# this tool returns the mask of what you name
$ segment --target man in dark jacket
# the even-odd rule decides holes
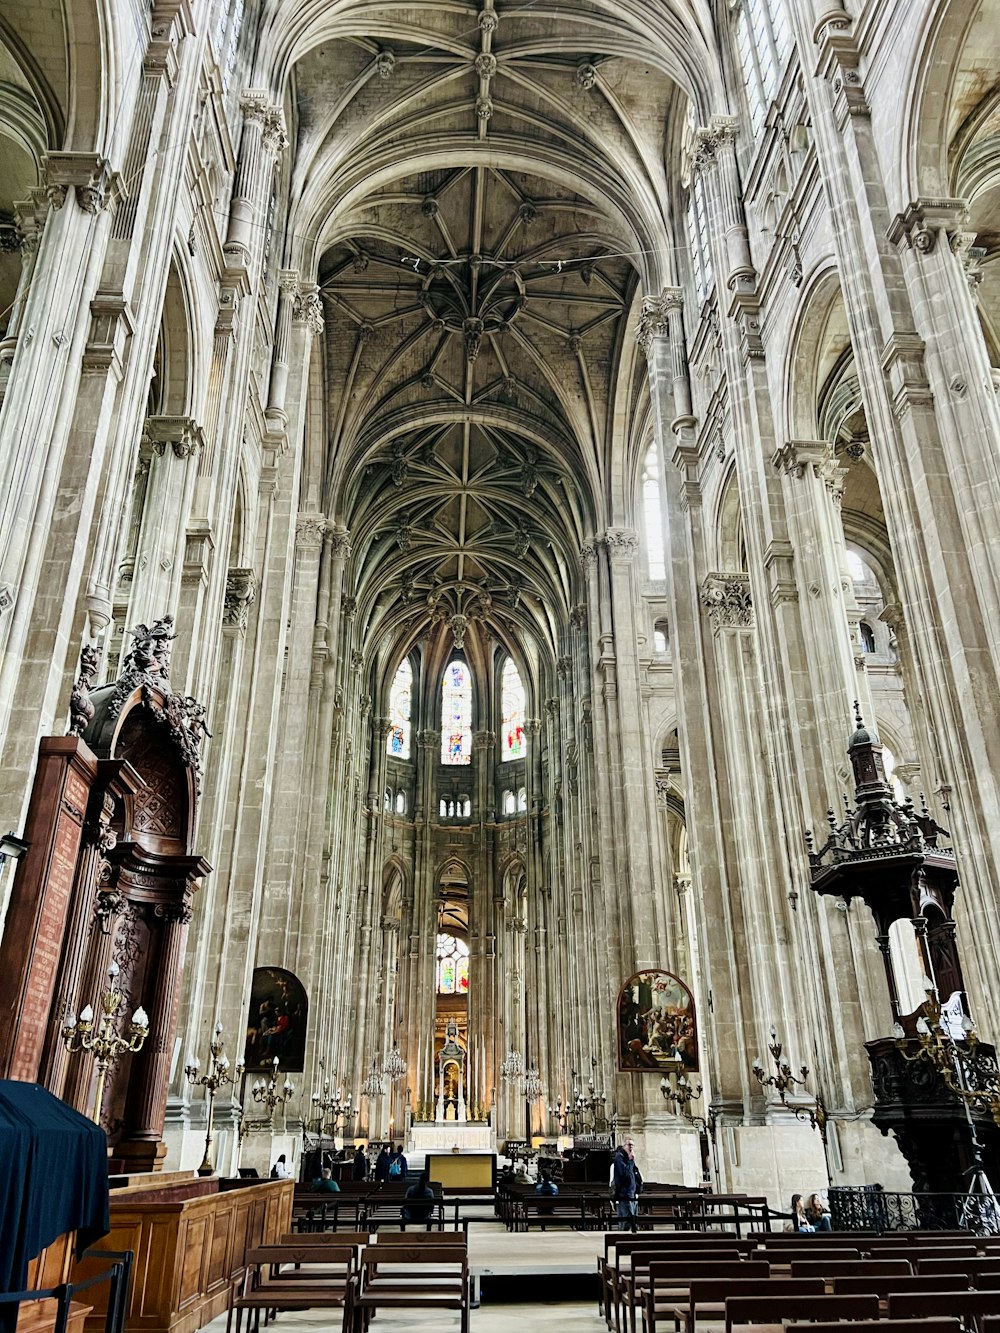
[[[365,1181],[368,1176],[368,1163],[366,1154],[363,1147],[359,1145],[356,1150],[352,1171],[352,1179],[356,1181]]]
[[[619,1231],[637,1231],[637,1197],[642,1187],[642,1177],[634,1158],[634,1141],[629,1137],[617,1147],[613,1163],[612,1196],[616,1205]]]

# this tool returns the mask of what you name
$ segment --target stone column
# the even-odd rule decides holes
[[[813,120],[820,171],[839,224],[833,231],[846,310],[865,407],[916,677],[911,697],[919,696],[927,712],[930,750],[920,755],[934,797],[948,805],[944,821],[954,838],[966,909],[958,933],[965,939],[966,975],[972,1006],[985,1030],[1000,1030],[1000,945],[994,927],[1000,855],[1000,660],[994,629],[1000,618],[998,556],[986,536],[1000,526],[1000,504],[991,461],[995,455],[995,416],[979,378],[984,365],[949,242],[961,250],[963,204],[954,200],[913,200],[894,218],[887,193],[851,16],[842,10],[821,15],[813,34],[806,14],[792,16],[803,51],[815,40],[819,58],[805,85]],[[839,199],[856,198],[856,208],[840,210]]]

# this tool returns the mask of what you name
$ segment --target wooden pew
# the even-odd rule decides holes
[[[787,1319],[813,1319],[826,1321],[879,1319],[879,1298],[875,1294],[849,1295],[784,1295],[766,1292],[760,1295],[727,1297],[725,1303],[725,1333],[782,1333],[782,1323]],[[766,1330],[760,1325],[769,1326]]]
[[[462,1333],[468,1333],[470,1300],[467,1250],[465,1246],[429,1246],[418,1243],[404,1246],[384,1246],[380,1243],[363,1250],[360,1290],[354,1299],[355,1318],[354,1326],[357,1333],[367,1328],[370,1317],[380,1309],[407,1310],[452,1309],[460,1311]]]

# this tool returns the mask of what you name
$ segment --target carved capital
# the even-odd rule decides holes
[[[638,538],[634,532],[626,529],[608,529],[604,535],[604,541],[611,560],[627,561],[633,558],[638,548]]]
[[[315,285],[301,287],[293,302],[292,316],[293,322],[305,324],[314,336],[321,334],[325,325],[323,304],[318,289]]]
[[[162,457],[165,453],[166,445],[170,446],[174,456],[182,460],[197,455],[203,447],[204,441],[202,429],[192,418],[186,417],[165,415],[147,418],[144,428],[144,435],[153,450]]]
[[[296,522],[296,546],[302,549],[318,551],[322,545],[327,525],[326,517],[321,514],[300,514]]]
[[[331,556],[335,558],[346,559],[350,558],[352,551],[350,532],[343,530],[328,532],[327,537]]]
[[[648,296],[643,298],[636,338],[641,348],[647,354],[654,338],[668,337],[671,312],[680,311],[683,307],[683,292],[677,288],[666,288],[657,296]]]
[[[580,549],[580,561],[582,570],[587,574],[594,566],[597,559],[597,543],[593,541],[588,541],[583,544]]]
[[[248,612],[256,597],[256,576],[251,568],[231,568],[227,574],[223,618],[224,626],[242,631],[246,627]]]
[[[711,117],[707,126],[697,128],[693,135],[691,155],[691,166],[693,170],[703,171],[714,167],[718,159],[719,151],[725,145],[734,143],[739,124],[739,117],[718,115]]]
[[[42,157],[46,192],[50,203],[57,209],[63,207],[70,187],[74,188],[77,204],[86,212],[95,214],[103,210],[120,192],[119,178],[105,159],[95,154],[71,152],[49,152]]]
[[[708,575],[702,584],[701,601],[708,612],[714,629],[748,627],[753,625],[753,609],[748,574],[716,572]]]
[[[833,447],[825,441],[791,441],[777,449],[772,457],[772,463],[776,470],[800,480],[804,478],[807,474],[817,478],[824,476],[826,470],[833,457]]]
[[[896,215],[886,233],[890,242],[900,248],[912,249],[922,254],[929,254],[934,251],[939,237],[942,233],[950,239],[960,234],[968,219],[968,202],[960,199],[929,199],[921,198],[908,204],[902,213]]]
[[[492,731],[482,730],[473,734],[473,750],[483,750],[495,748],[496,742],[496,736]]]

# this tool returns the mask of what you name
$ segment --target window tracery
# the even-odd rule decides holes
[[[412,692],[413,671],[409,659],[404,658],[396,672],[391,689],[389,704],[390,728],[387,743],[387,753],[397,758],[410,759]]]
[[[441,763],[447,765],[466,765],[471,763],[471,726],[472,704],[471,674],[466,664],[458,659],[453,659],[445,670],[442,686],[442,709],[441,718],[442,744]]]
[[[507,761],[522,758],[525,752],[524,722],[525,718],[525,693],[518,670],[512,659],[508,658],[505,663],[501,679],[501,722],[502,740],[501,761]]]
[[[763,124],[768,106],[775,98],[782,73],[791,51],[791,32],[783,0],[735,0],[734,25],[735,45],[746,95],[752,130],[755,137]]]
[[[439,933],[437,937],[437,994],[467,994],[469,990],[469,949],[467,943],[450,934]]]

